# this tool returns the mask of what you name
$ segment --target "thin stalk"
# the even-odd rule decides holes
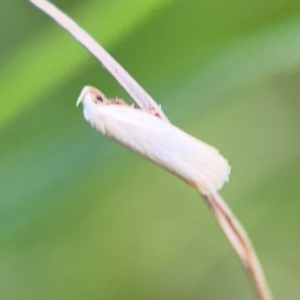
[[[271,300],[273,299],[269,288],[262,268],[257,255],[247,234],[243,227],[233,213],[221,196],[217,193],[214,194],[203,196],[206,201],[213,212],[219,224],[223,230],[228,239],[232,246],[235,250],[242,263],[251,278],[259,299],[266,300]]]

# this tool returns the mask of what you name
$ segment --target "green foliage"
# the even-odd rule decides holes
[[[0,4],[1,65],[0,88],[0,299],[57,299],[173,299],[255,299],[235,255],[199,196],[176,178],[94,132],[83,119],[81,109],[75,109],[75,101],[82,87],[88,83],[97,87],[109,97],[119,96],[132,101],[95,59],[61,28],[26,1],[11,0]],[[276,298],[281,299],[298,299],[300,294],[299,238],[300,150],[299,132],[300,102],[300,8],[297,0],[209,1],[152,0],[62,1],[56,2],[107,48],[162,106],[172,122],[193,135],[217,147],[232,165],[232,174],[222,193],[252,237]]]

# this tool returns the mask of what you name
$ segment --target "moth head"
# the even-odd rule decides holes
[[[94,103],[97,104],[107,104],[108,101],[107,100],[105,96],[97,89],[93,87],[89,86],[85,86],[82,90],[77,100],[76,105],[77,106],[79,106],[80,103],[83,103],[83,105],[85,101],[89,99],[90,100]]]

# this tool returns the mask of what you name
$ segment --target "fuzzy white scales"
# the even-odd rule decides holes
[[[82,103],[84,108],[84,118],[98,131],[109,138],[119,143],[167,170],[179,177],[189,184],[197,188],[202,194],[207,195],[212,194],[222,187],[225,181],[228,181],[230,170],[227,160],[213,147],[189,135],[183,131],[158,117],[153,113],[137,109],[127,104],[122,99],[107,100],[103,94],[98,90],[92,87],[86,86],[82,91],[78,99],[77,104]]]

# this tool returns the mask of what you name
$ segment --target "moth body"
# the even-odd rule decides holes
[[[199,190],[202,194],[207,195],[212,193],[221,188],[225,181],[228,181],[228,177],[230,172],[230,168],[226,159],[222,157],[216,149],[189,135],[173,125],[152,114],[122,103],[116,100],[108,100],[97,89],[90,87],[85,87],[82,92],[76,104],[82,102],[84,109],[84,117],[95,129],[104,135],[113,140],[132,150],[141,156],[146,158],[171,172]]]

